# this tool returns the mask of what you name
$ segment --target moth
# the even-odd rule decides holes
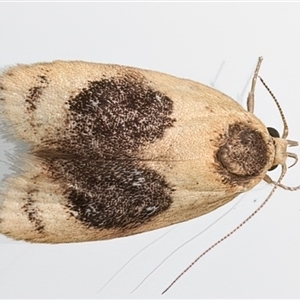
[[[282,175],[276,185],[284,186],[280,182],[286,171],[286,160],[288,156],[298,159],[295,154],[287,152],[287,146],[294,146],[298,143],[287,139],[287,124],[281,138],[276,130],[266,127],[261,120],[254,115],[254,90],[262,57],[260,58],[253,78],[247,112],[241,105],[221,92],[200,83],[153,71],[129,67],[77,61],[58,61],[28,65],[18,65],[7,69],[0,77],[0,113],[2,134],[9,140],[17,140],[26,144],[29,149],[25,154],[21,147],[14,161],[17,165],[17,171],[3,182],[0,197],[0,232],[14,239],[42,243],[65,243],[109,239],[136,234],[181,222],[206,214],[229,202],[238,195],[250,190],[261,181],[274,182],[266,173],[277,165],[282,165]]]

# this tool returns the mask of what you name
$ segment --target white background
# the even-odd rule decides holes
[[[290,127],[290,139],[300,140],[299,126],[300,98],[300,7],[298,3],[64,3],[0,3],[0,66],[4,67],[18,63],[29,63],[59,59],[122,64],[155,70],[198,81],[211,85],[221,65],[225,62],[214,86],[245,105],[247,91],[243,91],[252,74],[259,55],[264,56],[261,74],[281,103]],[[211,224],[232,207],[239,199],[208,215],[173,227],[172,231],[137,256],[100,292],[101,286],[141,249],[171,229],[169,228],[117,240],[63,245],[43,245],[18,242],[0,235],[0,297],[51,298],[101,298],[105,297],[150,298],[168,297],[175,298],[300,298],[300,205],[299,192],[291,192],[278,189],[267,205],[246,225],[235,234],[204,257],[163,297],[160,292],[198,255],[214,242],[241,222],[264,200],[271,188],[263,182],[253,191],[248,192],[234,210],[194,241],[180,250],[163,264],[136,292],[130,294],[143,278],[179,245]],[[282,129],[282,123],[274,103],[263,88],[259,87],[257,92],[255,112],[266,125]],[[13,145],[0,140],[0,178],[10,172],[5,151],[12,153]],[[300,185],[300,163],[290,170],[284,181],[289,185]],[[299,153],[299,148],[291,148],[291,152]],[[276,171],[270,174],[275,178],[280,174]]]

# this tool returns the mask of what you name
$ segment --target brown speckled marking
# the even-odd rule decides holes
[[[44,75],[38,75],[36,81],[37,81],[37,85],[33,87],[28,90],[28,93],[25,99],[27,106],[26,106],[28,111],[33,111],[37,109],[36,103],[41,97],[44,89],[48,86],[49,82],[46,76]]]
[[[172,112],[173,104],[171,100],[160,92],[152,90],[142,79],[127,75],[128,76],[100,80],[91,82],[75,96],[71,97],[67,104],[69,111],[67,129],[63,138],[56,142],[57,153],[51,151],[50,157],[45,150],[36,153],[47,160],[54,179],[61,181],[63,186],[68,182],[65,193],[69,201],[68,206],[74,216],[89,227],[100,228],[122,228],[126,226],[135,227],[168,208],[172,201],[171,197],[172,189],[161,175],[143,165],[139,158],[139,149],[143,146],[163,137],[164,131],[171,127],[174,121],[170,116]]]
[[[22,207],[22,208],[27,215],[30,222],[34,224],[36,231],[39,231],[37,232],[42,233],[44,230],[44,226],[41,218],[39,217],[38,212],[35,206],[35,202],[33,199],[33,194],[39,191],[37,190],[31,190],[27,192],[27,198],[23,200],[26,202]]]
[[[248,183],[250,179],[256,177],[263,171],[270,160],[267,144],[260,132],[242,123],[235,123],[228,126],[228,131],[225,135],[220,135],[221,141],[221,145],[216,154],[216,160],[218,164],[218,170],[222,177],[223,183],[238,184],[244,184]]]

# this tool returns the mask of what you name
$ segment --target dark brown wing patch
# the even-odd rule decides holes
[[[125,226],[137,226],[168,208],[172,201],[171,195],[172,190],[163,177],[156,172],[145,167],[139,159],[139,152],[141,147],[162,138],[166,130],[171,127],[174,121],[170,116],[173,109],[173,103],[171,99],[159,92],[154,90],[140,77],[128,75],[124,77],[104,78],[98,81],[88,82],[87,87],[69,99],[67,103],[69,113],[65,131],[62,137],[55,141],[48,141],[56,150],[49,153],[45,148],[35,153],[46,160],[53,177],[66,187],[65,193],[68,200],[67,206],[75,217],[89,227],[100,228],[121,228]]]

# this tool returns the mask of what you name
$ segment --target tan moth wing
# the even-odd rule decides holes
[[[196,82],[156,72],[127,67],[83,62],[57,62],[15,66],[5,71],[0,78],[1,119],[4,131],[10,139],[24,141],[30,145],[30,152],[21,156],[18,168],[22,170],[5,181],[1,190],[0,232],[16,239],[47,243],[78,242],[113,238],[147,231],[184,221],[207,213],[230,201],[239,194],[250,189],[263,179],[268,169],[273,165],[275,154],[274,143],[263,123],[251,113],[246,111],[232,99],[216,90]]]

